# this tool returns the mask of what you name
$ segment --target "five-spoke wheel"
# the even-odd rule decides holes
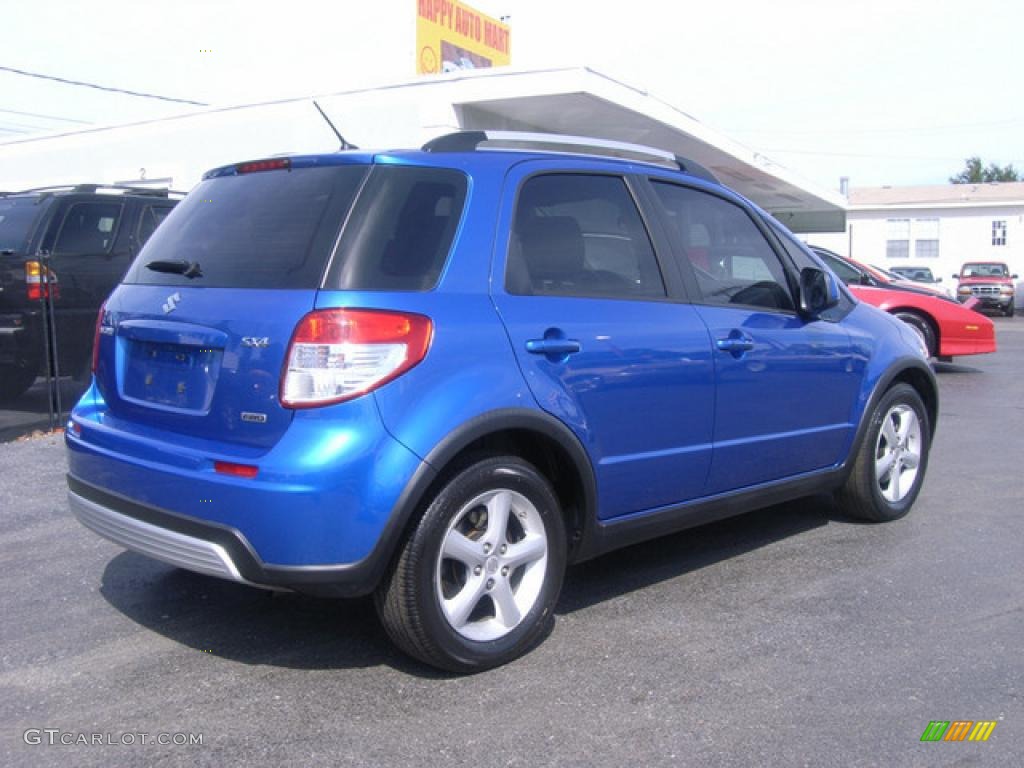
[[[868,430],[849,476],[837,495],[840,504],[850,515],[874,521],[885,521],[900,518],[909,511],[921,487],[926,469],[931,435],[927,411],[917,391],[906,383],[898,383],[886,391],[874,408]]]
[[[484,493],[469,502],[455,514],[445,535],[437,562],[435,588],[444,616],[455,631],[470,640],[487,641],[501,638],[517,626],[533,607],[541,593],[547,561],[548,544],[545,527],[537,508],[522,494],[505,488]]]
[[[377,608],[387,632],[400,647],[428,664],[455,671],[474,671],[496,666],[517,657],[538,640],[550,624],[565,568],[567,541],[559,503],[549,482],[531,465],[515,456],[482,459],[454,475],[430,502],[418,524],[407,539],[394,567],[377,594]]]
[[[879,431],[875,453],[875,475],[879,490],[885,499],[893,503],[899,502],[914,488],[920,465],[922,442],[921,423],[913,408],[903,403],[892,407],[885,416]]]

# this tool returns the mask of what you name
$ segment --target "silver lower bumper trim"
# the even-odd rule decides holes
[[[69,490],[68,499],[72,512],[81,523],[96,533],[128,549],[188,570],[266,589],[274,588],[254,583],[243,578],[226,549],[221,545],[156,526],[122,514],[87,499]]]

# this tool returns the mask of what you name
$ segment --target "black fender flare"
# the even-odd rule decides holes
[[[374,585],[368,589],[364,586],[360,591],[368,591],[376,586],[384,575],[404,537],[409,526],[435,482],[442,478],[445,470],[467,447],[487,436],[514,430],[536,433],[556,443],[570,459],[581,490],[579,525],[581,531],[587,529],[596,515],[597,501],[596,479],[590,458],[577,436],[562,422],[543,411],[526,408],[507,408],[485,412],[465,422],[449,433],[431,449],[405,487],[394,507],[377,545],[364,561],[367,579]]]
[[[934,439],[938,419],[939,401],[937,380],[934,371],[926,361],[913,357],[903,357],[894,362],[879,378],[874,386],[864,409],[847,457],[842,466],[842,476],[844,480],[852,469],[868,429],[871,415],[880,400],[896,380],[904,377],[909,371],[924,378],[930,390],[930,397],[921,396],[928,411],[930,437]]]

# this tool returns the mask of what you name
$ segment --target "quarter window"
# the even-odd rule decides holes
[[[623,178],[614,176],[571,174],[550,174],[529,178],[520,190],[509,248],[506,287],[509,293],[523,295],[587,296],[635,299],[665,297],[666,291],[651,242],[637,208]]]
[[[747,212],[736,204],[697,190],[655,180],[653,186],[664,208],[665,213],[678,235],[682,251],[677,255],[684,271],[693,271],[703,300],[707,304],[743,305],[790,311],[795,309],[784,268],[777,255]]]
[[[436,285],[447,261],[462,214],[467,188],[466,176],[455,170],[393,166],[378,166],[371,174],[350,216],[327,280],[327,287],[344,290],[389,291],[428,291]]]

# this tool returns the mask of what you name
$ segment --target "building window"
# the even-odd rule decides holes
[[[992,246],[1006,246],[1007,230],[1007,222],[1004,220],[996,220],[992,222]]]
[[[923,218],[914,220],[915,258],[937,258],[939,254],[939,218]]]
[[[910,219],[887,219],[887,241],[886,254],[888,258],[893,259],[905,258],[909,257],[910,230]]]

